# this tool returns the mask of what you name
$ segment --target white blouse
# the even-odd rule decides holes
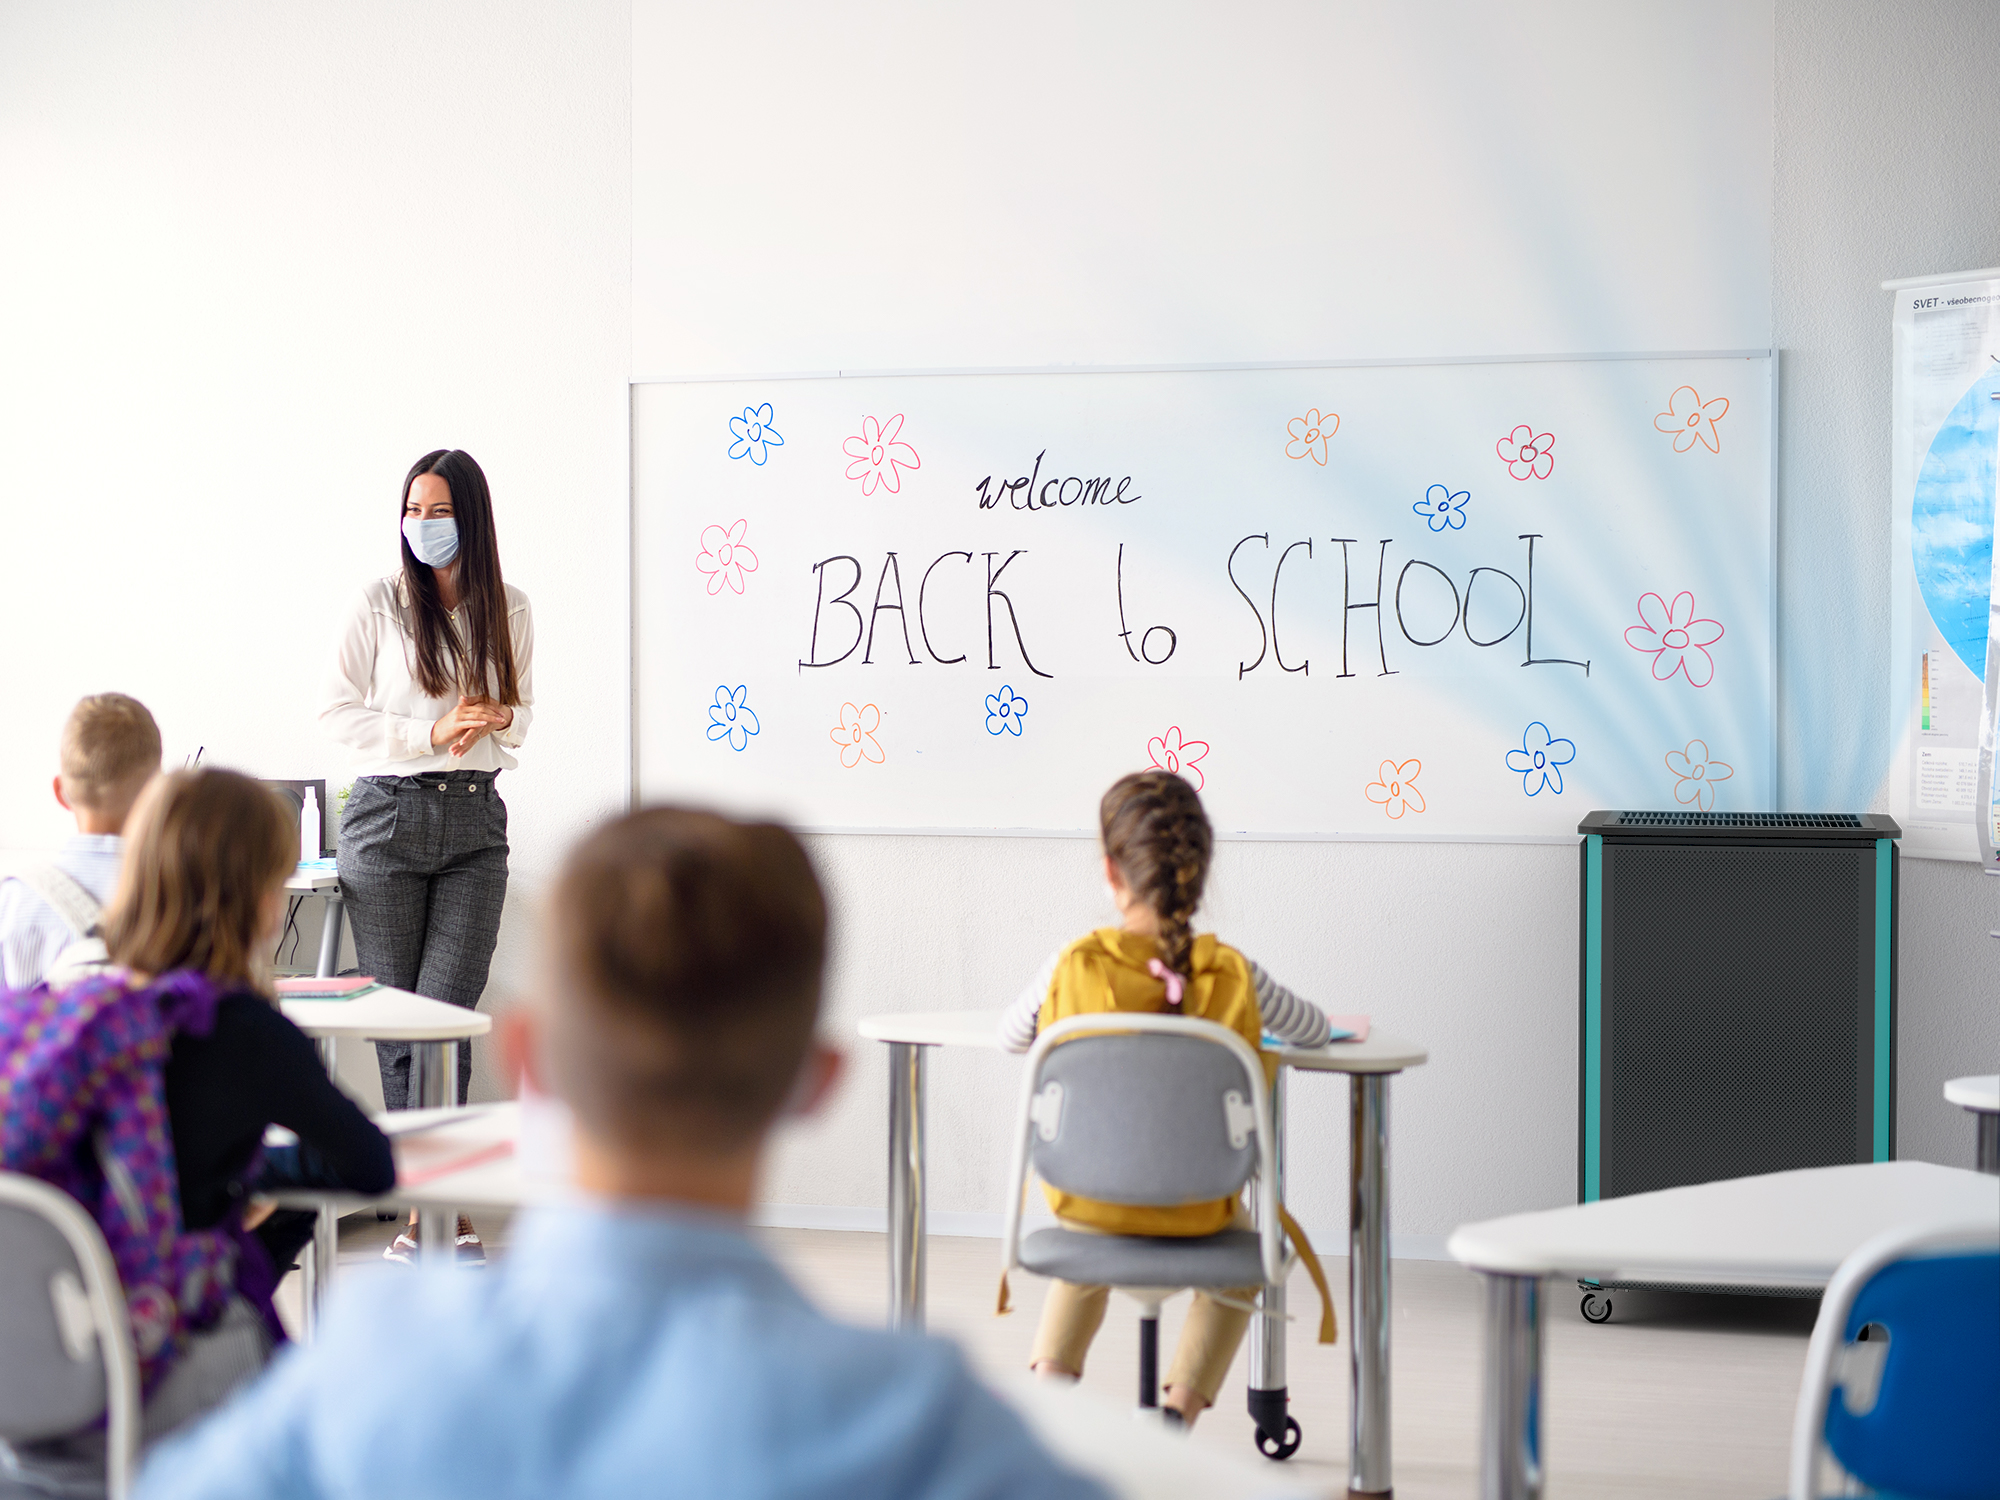
[[[518,761],[507,751],[521,746],[533,716],[533,621],[527,595],[506,584],[507,616],[520,698],[508,728],[482,736],[462,757],[451,757],[447,745],[432,746],[431,727],[457,704],[457,695],[430,698],[417,682],[415,642],[408,626],[409,602],[400,574],[370,582],[343,627],[333,666],[324,686],[320,719],[335,739],[355,751],[354,776],[403,776],[451,770],[499,771],[516,768]],[[498,698],[497,680],[489,668],[488,694]]]

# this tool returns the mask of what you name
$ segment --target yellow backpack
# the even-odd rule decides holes
[[[1160,957],[1154,938],[1107,927],[1073,942],[1060,956],[1037,1022],[1042,1033],[1068,1017],[1117,1011],[1166,1013],[1165,983],[1149,971],[1147,963]],[[1226,1026],[1261,1053],[1261,1017],[1247,959],[1211,934],[1202,934],[1193,944],[1180,1013]],[[1237,1197],[1159,1207],[1105,1203],[1043,1185],[1046,1198],[1058,1217],[1111,1233],[1156,1236],[1206,1236],[1229,1227],[1238,1206]],[[1323,1271],[1303,1230],[1281,1205],[1279,1217],[1320,1293],[1323,1306],[1319,1342],[1333,1343],[1337,1334],[1332,1300]],[[1263,1055],[1267,1085],[1276,1075],[1277,1059]]]

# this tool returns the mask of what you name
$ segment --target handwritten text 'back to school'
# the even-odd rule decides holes
[[[1310,660],[1286,661],[1279,633],[1279,601],[1304,584],[1285,575],[1296,551],[1311,561],[1316,540],[1341,548],[1341,678],[1395,675],[1407,650],[1433,651],[1460,634],[1472,647],[1489,652],[1516,638],[1521,667],[1566,666],[1589,672],[1590,661],[1535,654],[1535,545],[1542,533],[1519,534],[1520,554],[1508,567],[1477,565],[1460,581],[1444,568],[1420,557],[1403,558],[1390,576],[1392,538],[1326,537],[1277,541],[1268,531],[1245,534],[1218,560],[1250,618],[1236,622],[1248,651],[1253,628],[1257,654],[1237,663],[1238,679],[1271,665],[1282,672],[1310,674]],[[986,668],[1002,670],[1001,655],[1017,656],[1035,676],[1053,678],[1035,660],[1036,633],[1013,597],[1033,565],[1031,548],[1004,551],[949,550],[911,562],[915,598],[906,593],[903,558],[895,550],[863,557],[839,552],[812,564],[816,585],[807,652],[797,660],[800,671],[895,662],[954,666],[972,663],[972,654],[933,637],[926,609],[934,589],[980,589],[983,574]],[[1133,505],[1142,499],[1130,478],[1040,477],[1041,454],[1029,476],[996,483],[990,475],[973,486],[977,509],[1034,512]],[[1174,658],[1183,626],[1130,624],[1125,605],[1125,543],[1104,541],[1104,585],[1115,597],[1120,629],[1114,634],[1131,661],[1158,667]],[[1276,547],[1267,582],[1262,567]],[[872,595],[861,592],[872,574]]]

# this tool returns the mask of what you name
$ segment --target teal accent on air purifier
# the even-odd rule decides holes
[[[1582,1194],[1584,1202],[1596,1202],[1600,1199],[1601,1165],[1602,1076],[1602,1018],[1603,836],[1590,834],[1586,839],[1584,993],[1584,1073]]]
[[[1895,851],[1892,839],[1876,840],[1873,1048],[1873,1160],[1880,1162],[1891,1159],[1891,1071],[1893,1064],[1892,1025],[1893,882]]]

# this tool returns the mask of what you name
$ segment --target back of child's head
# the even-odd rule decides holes
[[[656,807],[634,812],[590,834],[572,852],[557,883],[549,921],[550,995],[547,1062],[554,1085],[587,1131],[626,1150],[731,1150],[754,1142],[783,1108],[810,1047],[818,1012],[826,939],[826,906],[806,853],[789,830],[682,808]]]
[[[155,719],[142,703],[122,693],[101,693],[84,698],[73,708],[62,733],[59,761],[65,795],[72,804],[95,811],[114,813],[130,807],[145,783],[161,768],[162,740]]]
[[[1126,775],[1106,792],[1100,804],[1100,825],[1104,851],[1118,868],[1128,890],[1151,908],[1158,920],[1161,957],[1170,969],[1186,975],[1193,942],[1192,919],[1200,903],[1212,855],[1213,832],[1195,788],[1177,774],[1154,770]]]
[[[101,925],[110,961],[150,975],[178,969],[200,969],[219,981],[262,990],[268,986],[268,962],[261,948],[266,899],[297,866],[296,821],[278,796],[259,781],[229,770],[204,768],[175,771],[154,779],[141,794],[126,825],[126,841],[117,885]]]

